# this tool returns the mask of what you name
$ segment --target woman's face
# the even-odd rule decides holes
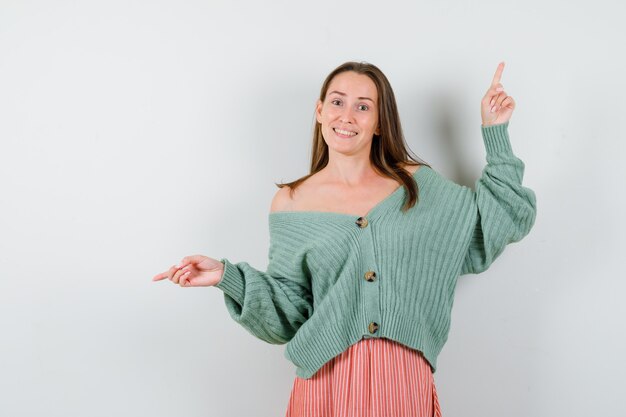
[[[374,134],[379,134],[378,121],[378,95],[376,85],[367,75],[357,73],[353,71],[346,71],[335,76],[330,83],[324,101],[318,100],[316,108],[316,117],[321,126],[323,137],[330,149],[344,153],[354,154],[363,149],[369,154],[372,139]]]

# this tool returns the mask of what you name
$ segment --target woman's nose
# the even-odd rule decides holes
[[[340,116],[340,120],[343,122],[352,122],[353,120],[353,116],[352,109],[348,107],[345,107],[341,113]]]

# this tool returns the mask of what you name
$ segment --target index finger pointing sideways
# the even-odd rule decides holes
[[[170,276],[175,274],[175,272],[179,269],[174,265],[167,271],[163,272],[156,275],[152,278],[152,281],[157,281],[162,280],[166,278],[170,278]]]
[[[502,73],[505,65],[504,61],[503,61],[501,62],[500,62],[497,68],[494,76],[492,82],[492,86],[497,84],[500,83]]]

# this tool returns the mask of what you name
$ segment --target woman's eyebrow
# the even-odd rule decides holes
[[[337,94],[341,96],[346,96],[346,94],[335,90],[329,93],[330,94]],[[375,101],[368,97],[358,97],[359,100],[368,100],[374,103],[374,102]]]

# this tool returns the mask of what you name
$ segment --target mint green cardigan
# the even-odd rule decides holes
[[[407,190],[402,186],[370,210],[363,221],[358,216],[341,213],[316,211],[282,211],[269,213],[269,262],[266,273],[244,262],[234,263],[221,257],[224,268],[222,280],[214,286],[223,291],[225,303],[230,316],[254,336],[271,344],[287,344],[283,355],[296,366],[296,376],[307,379],[312,377],[325,363],[365,337],[389,338],[422,352],[435,373],[437,357],[447,340],[457,278],[463,274],[476,274],[486,270],[503,251],[506,245],[520,240],[529,233],[536,217],[536,197],[532,190],[521,185],[525,164],[513,154],[506,123],[481,128],[487,163],[474,189],[451,182],[429,166],[422,166],[412,175],[419,187],[418,203],[404,214],[401,210]]]

